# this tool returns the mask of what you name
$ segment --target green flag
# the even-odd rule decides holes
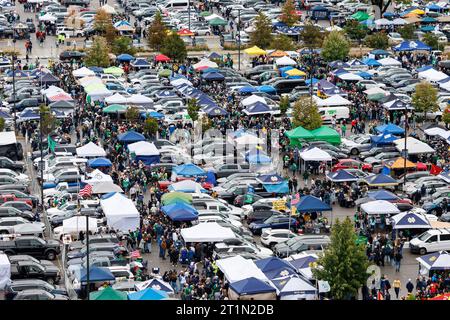
[[[56,144],[56,143],[49,135],[48,138],[48,146],[51,151],[54,152]]]

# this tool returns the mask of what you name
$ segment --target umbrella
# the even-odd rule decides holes
[[[184,28],[182,30],[181,28],[178,32],[177,31],[178,35],[183,36],[193,36],[195,35],[191,30]]]
[[[209,24],[212,26],[224,26],[228,24],[227,21],[226,21],[222,19],[217,17],[218,18],[215,18],[209,21]]]
[[[172,204],[178,202],[188,203],[192,203],[192,195],[190,194],[185,193],[181,192],[171,192],[164,194],[161,198],[162,204],[167,205]]]
[[[268,85],[264,85],[257,87],[257,88],[259,92],[270,93],[276,93],[276,89],[272,86]]]
[[[159,54],[155,56],[155,61],[158,62],[167,62],[171,60],[170,58],[163,54]]]
[[[118,56],[117,55],[117,60],[127,62],[129,62],[135,59],[134,58],[132,55],[128,54],[122,54]]]
[[[200,16],[205,17],[211,15],[212,13],[208,11],[202,11],[200,14]]]

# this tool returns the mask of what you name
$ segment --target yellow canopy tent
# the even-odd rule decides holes
[[[394,161],[390,167],[390,169],[404,169],[405,167],[405,160],[403,157],[399,157]],[[408,160],[406,160],[406,168],[408,169],[417,167],[415,166],[417,165]]]
[[[249,55],[264,55],[268,53],[264,50],[256,46],[253,46],[253,47],[246,49],[243,51]]]
[[[425,11],[420,9],[416,9],[409,12],[412,13],[416,14],[421,15],[425,14]]]
[[[276,50],[269,54],[270,57],[281,57],[289,55],[285,52],[280,50]]]
[[[306,76],[306,73],[302,71],[295,68],[287,71],[286,70],[286,74],[288,74],[290,76]]]

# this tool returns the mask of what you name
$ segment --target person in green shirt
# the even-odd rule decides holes
[[[308,184],[309,174],[308,170],[305,170],[303,174],[303,177],[305,185],[306,187]]]
[[[345,123],[344,122],[341,126],[342,136],[345,137],[346,135],[346,133],[347,127]]]

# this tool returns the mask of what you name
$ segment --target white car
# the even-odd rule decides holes
[[[262,244],[267,247],[271,247],[279,243],[281,243],[287,241],[288,239],[296,237],[297,235],[290,230],[286,229],[272,229],[268,228],[262,230],[262,234],[260,239]]]
[[[27,175],[22,173],[18,173],[10,169],[4,168],[0,168],[0,176],[6,176],[14,178],[20,182],[27,184],[31,183],[30,182],[30,177]]]
[[[404,40],[399,33],[393,32],[392,32],[388,34],[388,41],[393,44],[398,44],[404,41]]]
[[[31,222],[21,217],[7,217],[3,218],[0,218],[0,232],[4,230],[11,234],[11,233],[18,234],[27,234],[27,235],[31,234],[42,233],[45,229],[45,224],[41,222]]]
[[[365,87],[367,89],[365,90],[370,89],[375,87],[380,88],[384,88],[387,86],[383,83],[374,81],[375,80],[359,80],[357,84]]]

